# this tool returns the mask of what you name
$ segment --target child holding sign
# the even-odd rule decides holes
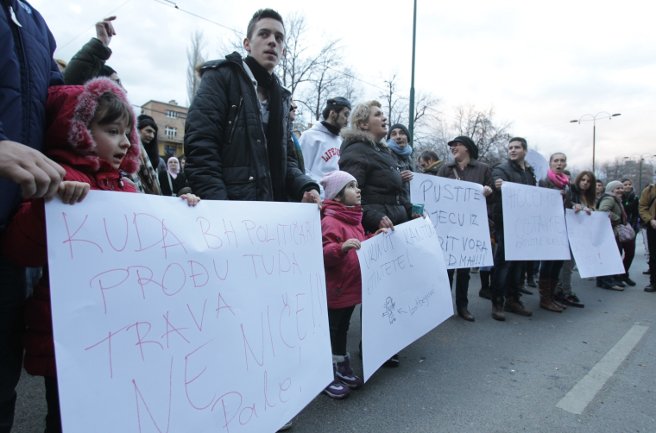
[[[351,317],[356,305],[361,304],[361,272],[356,250],[360,248],[360,242],[366,239],[361,222],[362,218],[361,198],[356,179],[349,173],[341,171],[334,171],[321,180],[325,196],[322,209],[322,236],[327,292],[328,315],[333,359],[334,381],[323,390],[330,398],[341,399],[347,397],[351,389],[356,389],[363,384],[362,379],[355,375],[350,365],[350,357],[346,350],[347,342],[347,334]]]
[[[59,86],[50,88],[46,105],[47,123],[45,142],[45,153],[63,167],[66,173],[57,193],[63,202],[73,204],[82,201],[90,189],[123,192],[136,192],[134,185],[122,175],[136,172],[139,167],[140,145],[136,134],[134,114],[123,90],[107,77],[90,80],[85,86]],[[44,204],[43,199],[24,201],[7,228],[3,246],[7,256],[21,266],[44,267],[43,276],[34,289],[34,293],[26,307],[25,368],[28,373],[45,377],[48,412],[46,418],[46,432],[62,432],[58,398],[50,300],[50,291],[48,280]],[[194,206],[200,199],[190,194],[182,197],[189,205]],[[65,289],[57,286],[56,291]]]

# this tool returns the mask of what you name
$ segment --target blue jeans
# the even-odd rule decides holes
[[[22,364],[23,350],[22,340],[24,328],[24,305],[26,296],[25,281],[25,269],[11,264],[4,256],[0,255],[0,433],[9,433],[13,424],[16,395],[15,389],[20,377]]]

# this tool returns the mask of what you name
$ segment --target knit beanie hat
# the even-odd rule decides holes
[[[335,198],[342,189],[349,183],[356,180],[352,175],[347,172],[343,171],[336,170],[322,178],[320,182],[324,189],[324,195],[325,199],[331,200]]]
[[[479,155],[479,150],[477,145],[473,141],[470,137],[464,136],[458,136],[448,143],[449,146],[453,143],[461,143],[468,149],[470,158],[476,160]]]
[[[391,132],[395,129],[400,129],[404,132],[408,139],[408,143],[410,140],[410,135],[409,131],[405,125],[399,123],[392,125],[388,130],[387,140],[388,139],[389,139],[391,135]]]
[[[619,186],[619,187],[623,187],[623,185],[621,181],[616,180],[610,182],[606,185],[605,192],[608,194],[613,194],[613,190]]]

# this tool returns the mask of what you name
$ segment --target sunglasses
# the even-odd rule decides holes
[[[296,111],[298,107],[296,106],[291,106],[290,109],[290,111]]]

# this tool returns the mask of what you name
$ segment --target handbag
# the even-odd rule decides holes
[[[615,234],[621,244],[622,243],[631,241],[636,238],[636,233],[631,225],[627,223],[623,224],[618,224],[615,228]]]

